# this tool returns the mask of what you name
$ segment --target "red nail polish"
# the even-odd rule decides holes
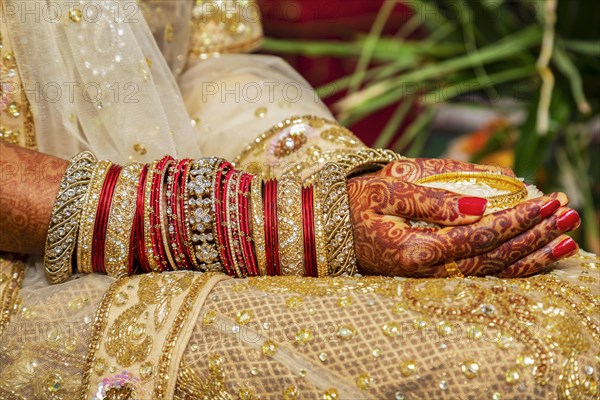
[[[568,255],[572,255],[577,249],[577,245],[573,239],[567,238],[561,242],[552,249],[552,253],[555,259],[559,259]]]
[[[460,213],[467,215],[483,215],[485,211],[487,203],[487,199],[476,197],[463,197],[458,200],[458,206]]]
[[[542,219],[544,219],[553,214],[560,206],[560,202],[557,200],[553,200],[541,206],[540,211],[539,213]]]
[[[565,232],[571,230],[580,222],[580,218],[578,213],[574,210],[569,210],[564,214],[557,219],[557,225],[558,229]]]

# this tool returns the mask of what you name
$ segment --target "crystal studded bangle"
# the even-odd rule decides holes
[[[184,193],[186,207],[185,216],[185,234],[188,238],[188,251],[195,267],[202,270],[211,271],[222,271],[222,266],[219,260],[219,253],[217,245],[215,213],[216,175],[218,170],[222,171],[221,167],[226,169],[230,164],[219,158],[203,158],[190,163],[190,170]]]
[[[267,274],[266,269],[265,238],[264,212],[263,209],[263,184],[261,176],[256,176],[252,179],[251,186],[251,195],[250,204],[252,219],[251,229],[254,246],[255,254],[259,275],[263,276]]]
[[[93,236],[100,196],[106,176],[113,162],[105,160],[100,160],[96,165],[92,176],[87,194],[83,203],[83,209],[80,221],[80,226],[78,235],[77,252],[77,267],[80,273],[92,273],[92,250]]]
[[[304,253],[302,225],[302,185],[298,176],[293,174],[286,174],[278,180],[277,193],[277,210],[278,238],[281,274],[287,275],[304,276]]]
[[[346,170],[338,164],[328,163],[319,172],[317,183],[318,195],[324,218],[324,229],[326,237],[326,244],[327,262],[329,269],[329,274],[333,276],[342,275],[353,275],[356,271],[356,258],[354,248],[353,230],[350,218],[350,210],[346,182]]]
[[[136,209],[138,191],[143,165],[138,163],[128,165],[123,168],[118,178],[115,189],[107,225],[105,252],[105,268],[108,275],[117,278],[130,274],[131,269],[132,237],[134,230],[134,217]]]
[[[91,152],[85,151],[72,158],[62,178],[54,205],[46,240],[44,259],[44,264],[47,278],[50,283],[59,283],[68,279],[72,273],[72,255],[76,245],[82,210],[82,204],[87,192],[97,159]]]

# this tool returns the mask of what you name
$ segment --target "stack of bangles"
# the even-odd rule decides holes
[[[148,164],[131,163],[123,167],[105,160],[98,161],[90,152],[83,152],[72,159],[62,179],[53,211],[45,251],[45,266],[49,282],[56,283],[67,280],[73,273],[104,273],[117,278],[138,273],[180,270],[221,271],[236,277],[271,275],[291,275],[317,277],[354,274],[356,268],[344,170],[337,170],[337,174],[326,168],[323,177],[304,187],[296,177],[288,176],[263,182],[261,178],[236,169],[224,159],[212,158],[176,160],[168,156]],[[333,200],[336,195],[335,208],[325,203]]]

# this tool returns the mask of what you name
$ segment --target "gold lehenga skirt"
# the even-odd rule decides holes
[[[583,253],[561,262],[553,272],[524,279],[468,278],[442,279],[401,279],[374,277],[330,278],[325,279],[278,277],[235,279],[222,275],[181,272],[142,275],[117,281],[105,276],[85,276],[57,286],[28,285],[14,298],[23,264],[2,260],[0,274],[3,323],[0,339],[0,399],[153,399],[157,398],[198,399],[383,399],[521,399],[525,398],[564,399],[597,399],[600,364],[600,309],[598,257]]]

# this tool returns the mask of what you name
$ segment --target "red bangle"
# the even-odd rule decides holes
[[[191,160],[189,159],[182,159],[174,166],[170,166],[167,178],[166,203],[167,225],[167,230],[170,241],[169,245],[173,253],[173,258],[176,268],[181,270],[186,269],[190,269],[191,264],[187,259],[182,237],[182,222],[180,216],[184,214],[179,210],[180,202],[180,195],[181,177],[184,171]]]
[[[100,194],[93,233],[92,252],[92,271],[99,273],[105,273],[104,262],[104,257],[106,232],[109,214],[115,186],[122,167],[113,164],[108,171]]]
[[[226,204],[225,202],[226,176],[230,174],[232,166],[228,162],[224,162],[219,165],[215,178],[214,192],[215,215],[215,221],[218,245],[222,264],[226,271],[231,276],[235,276],[235,272],[230,264],[228,254],[228,243],[226,231],[224,225],[226,222]]]
[[[149,165],[144,165],[140,174],[140,178],[136,200],[136,210],[133,223],[134,230],[131,239],[131,250],[129,254],[129,275],[133,275],[136,271],[134,269],[134,254],[137,254],[137,258],[142,270],[145,272],[151,272],[148,262],[145,249],[144,240],[144,195]]]
[[[248,275],[251,276],[258,276],[258,269],[256,257],[252,244],[252,235],[250,225],[251,216],[249,200],[250,196],[250,189],[253,176],[249,174],[243,174],[241,178],[240,191],[239,195],[240,213],[239,219],[240,225],[240,235],[242,248],[242,252]]]
[[[302,188],[302,214],[303,228],[304,250],[304,255],[306,276],[313,277],[318,277],[317,267],[316,250],[315,244],[314,223],[313,196],[313,185]]]
[[[156,172],[153,176],[152,188],[150,198],[150,203],[153,211],[150,215],[151,229],[151,238],[154,257],[161,271],[168,271],[170,267],[166,252],[163,239],[163,229],[161,212],[162,208],[161,206],[165,174],[169,165],[174,159],[170,156],[165,156],[157,163]]]
[[[266,247],[267,269],[267,274],[273,276],[280,275],[278,236],[277,209],[277,182],[274,178],[265,182],[265,201],[264,205],[265,221],[265,237]]]

